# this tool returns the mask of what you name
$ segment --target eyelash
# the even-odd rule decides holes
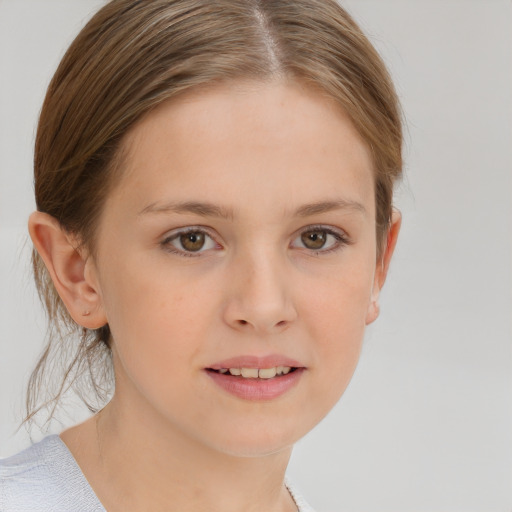
[[[309,251],[316,256],[319,256],[335,252],[346,246],[350,245],[351,241],[347,235],[344,232],[335,230],[326,226],[320,225],[312,225],[308,226],[300,232],[297,238],[304,234],[309,232],[313,232],[317,231],[326,233],[328,235],[332,235],[335,239],[335,243],[330,247],[326,249],[315,250],[304,247],[304,249]]]
[[[323,232],[334,237],[336,241],[332,246],[327,249],[312,250],[305,247],[301,247],[316,256],[320,256],[334,252],[352,243],[348,236],[344,233],[322,225],[313,225],[305,227],[296,237],[297,238],[306,233],[318,231]],[[212,240],[215,244],[219,245],[209,231],[203,227],[198,226],[196,227],[192,226],[175,232],[171,235],[165,238],[160,244],[166,251],[179,256],[188,257],[200,257],[203,251],[200,250],[195,252],[191,251],[180,250],[174,247],[171,242],[186,234],[193,233],[202,233]]]
[[[199,257],[203,251],[196,251],[198,252],[180,250],[174,247],[171,242],[179,238],[184,235],[191,233],[201,233],[205,235],[213,241],[218,245],[215,241],[213,236],[211,236],[208,230],[203,227],[197,226],[198,227],[193,226],[180,230],[175,232],[171,235],[167,237],[162,241],[160,245],[167,251],[171,253],[179,256],[190,257]]]

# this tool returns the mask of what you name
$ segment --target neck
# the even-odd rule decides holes
[[[190,512],[201,510],[212,512],[254,512],[264,510],[270,512],[295,512],[297,508],[283,483],[292,448],[263,456],[236,456],[208,447],[199,440],[191,439],[178,430],[170,428],[168,422],[155,420],[153,411],[146,411],[142,415],[140,408],[125,404],[122,396],[116,395],[112,401],[94,418],[61,436],[75,456],[88,480],[108,512],[134,510]],[[132,417],[135,411],[138,417]]]

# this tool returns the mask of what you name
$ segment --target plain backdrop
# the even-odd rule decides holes
[[[357,19],[386,60],[396,83],[406,115],[405,180],[397,192],[397,202],[403,214],[403,229],[382,302],[382,316],[368,332],[360,363],[347,392],[331,414],[296,446],[288,471],[317,512],[512,512],[512,250],[512,179],[512,3],[508,0],[351,0],[342,2]],[[14,433],[22,413],[24,386],[44,340],[45,321],[31,281],[26,225],[28,215],[33,209],[32,162],[35,127],[46,86],[68,44],[94,10],[103,3],[98,0],[0,0],[0,456],[8,456],[31,443],[25,430]],[[74,408],[71,416],[53,424],[50,432],[58,432],[85,414]]]

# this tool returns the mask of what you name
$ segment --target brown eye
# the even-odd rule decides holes
[[[180,256],[200,256],[204,253],[211,250],[218,250],[222,249],[208,233],[208,232],[199,228],[197,229],[187,229],[175,232],[161,242],[161,246],[166,250]]]
[[[193,252],[198,251],[202,249],[205,243],[205,234],[201,232],[190,232],[182,234],[182,235],[178,238],[184,250]]]
[[[347,235],[341,230],[329,227],[317,226],[306,226],[303,231],[292,241],[291,246],[293,248],[306,249],[317,256],[334,252],[341,249],[346,246],[352,244]]]
[[[301,240],[305,247],[309,249],[316,250],[323,248],[326,243],[328,234],[326,231],[310,231],[304,232],[301,236]]]

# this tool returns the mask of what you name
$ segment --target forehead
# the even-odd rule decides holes
[[[272,83],[234,82],[188,92],[159,106],[136,125],[122,142],[125,155],[122,176],[117,188],[126,194],[132,189],[141,200],[165,200],[166,196],[178,200],[211,200],[213,194],[217,193],[219,201],[239,207],[257,204],[266,208],[275,205],[275,194],[285,194],[282,202],[310,202],[322,196],[343,196],[347,199],[363,203],[373,212],[373,173],[370,152],[342,108],[317,90],[295,83],[276,82]]]

